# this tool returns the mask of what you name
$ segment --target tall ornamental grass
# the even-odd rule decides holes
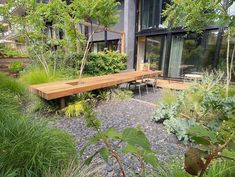
[[[22,99],[26,97],[25,94],[17,89],[12,88],[12,84],[16,86],[15,88],[24,88],[22,85],[13,79],[8,79],[6,76],[0,75],[1,82],[0,83],[0,176],[17,176],[21,177],[23,176],[38,177],[42,176],[45,172],[50,170],[51,172],[56,171],[62,167],[68,165],[70,161],[76,159],[76,150],[73,138],[68,134],[58,129],[50,127],[46,122],[38,121],[34,121],[28,117],[23,113],[21,105]],[[24,95],[16,94],[20,93]]]

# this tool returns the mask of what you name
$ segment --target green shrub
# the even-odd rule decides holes
[[[126,55],[120,54],[119,52],[111,51],[103,51],[105,52],[91,53],[88,57],[88,59],[86,65],[84,69],[84,73],[90,75],[102,75],[106,74],[117,73],[126,68],[126,62],[127,60]]]
[[[10,91],[11,92],[17,95],[21,95],[24,94],[26,89],[25,90],[25,86],[15,79],[7,77],[5,74],[0,73],[0,90]]]
[[[17,62],[13,62],[9,65],[9,69],[13,72],[19,72],[23,70],[24,66],[22,62],[16,61]]]
[[[103,52],[94,53],[90,53],[88,56],[84,70],[84,75],[94,76],[108,74],[117,73],[126,68],[127,56],[118,52],[114,51],[101,51]],[[68,73],[69,77],[73,76],[74,77],[78,75],[83,55],[81,54],[72,53],[64,58],[59,64],[59,69],[62,71],[70,70],[70,73]]]

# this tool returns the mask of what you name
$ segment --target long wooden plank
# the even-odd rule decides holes
[[[50,100],[61,98],[72,95],[87,91],[89,91],[112,86],[136,80],[141,79],[143,75],[147,75],[154,76],[157,74],[161,74],[163,72],[159,71],[134,71],[132,72],[122,73],[99,76],[87,78],[84,78],[80,80],[80,84],[78,84],[79,80],[78,79],[63,81],[54,82],[50,83],[34,85],[30,86],[29,90],[33,93],[45,99]]]

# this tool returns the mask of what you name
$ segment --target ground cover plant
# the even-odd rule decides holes
[[[223,73],[219,72],[217,73],[205,73],[204,77],[201,82],[196,82],[188,89],[179,93],[170,91],[167,91],[161,101],[163,101],[153,115],[153,119],[157,122],[163,122],[168,131],[175,134],[179,140],[183,140],[185,144],[190,141],[199,145],[200,146],[193,147],[188,150],[185,155],[185,168],[187,172],[193,175],[204,176],[213,161],[216,161],[220,158],[227,158],[234,161],[234,138],[235,128],[234,124],[235,122],[234,118],[235,112],[235,97],[232,86],[229,90],[228,97],[226,95]],[[225,173],[233,173],[234,165],[231,165]],[[223,175],[221,171],[220,175]]]
[[[225,89],[223,79],[223,73],[219,73],[215,74],[211,73],[212,74],[206,73],[204,77],[201,82],[195,83],[188,89],[182,92],[177,93],[165,94],[165,98],[162,99],[163,103],[160,104],[158,109],[154,112],[153,119],[157,122],[162,122],[167,128],[170,132],[175,133],[180,140],[185,140],[186,143],[188,140],[187,130],[192,126],[200,124],[204,125],[215,131],[219,129],[223,122],[228,120],[230,115],[233,111],[235,107],[235,97],[231,88],[229,93],[230,97],[226,97]],[[172,98],[172,94],[176,95]]]

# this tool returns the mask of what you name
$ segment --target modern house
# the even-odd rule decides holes
[[[164,74],[164,77],[181,78],[186,74],[194,74],[203,72],[203,71],[222,67],[225,63],[226,49],[226,39],[224,35],[225,28],[214,26],[207,26],[202,35],[198,35],[193,33],[190,34],[180,28],[172,30],[163,25],[164,19],[161,14],[166,7],[166,3],[170,3],[170,0],[125,0],[121,2],[121,12],[120,21],[117,26],[119,30],[123,30],[125,33],[125,51],[128,56],[128,68],[135,68],[140,71],[145,63],[149,63],[152,70],[163,70]],[[104,33],[101,38],[97,37],[97,44],[96,42],[97,48],[102,49],[102,44],[104,47]],[[111,42],[114,38],[110,35],[107,40]],[[115,45],[117,45],[119,39],[117,36]],[[234,6],[231,12],[233,12]],[[96,41],[95,37],[93,41]],[[115,47],[111,48],[115,50]]]
[[[135,34],[137,47],[134,60],[135,66],[137,69],[141,69],[143,63],[149,62],[151,70],[159,69],[163,70],[165,77],[181,78],[186,74],[202,73],[200,72],[210,69],[219,68],[225,62],[226,50],[226,40],[223,35],[226,28],[211,26],[206,27],[202,35],[198,35],[193,33],[189,34],[181,29],[171,30],[163,26],[164,19],[161,14],[169,0],[137,0],[136,2],[136,32]]]

